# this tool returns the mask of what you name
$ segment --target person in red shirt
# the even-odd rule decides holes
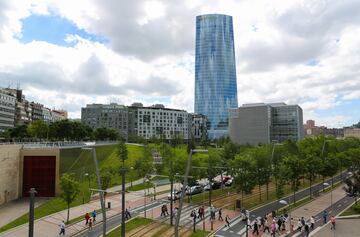
[[[90,215],[89,213],[86,213],[85,216],[86,223],[85,224],[87,225],[89,223]]]
[[[335,226],[336,222],[335,216],[331,216],[330,220],[331,222],[331,226],[332,224],[331,229],[335,230]]]

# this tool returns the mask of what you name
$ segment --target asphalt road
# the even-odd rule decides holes
[[[245,231],[245,227],[244,223],[240,219],[240,217],[232,220],[231,225],[230,223],[230,228],[226,227],[223,227],[214,234],[219,237],[223,236],[230,237],[242,235]],[[262,216],[275,210],[277,210],[280,206],[277,200],[256,209],[250,212],[250,221],[257,217]],[[299,191],[295,194],[295,200],[299,200],[309,196],[309,192],[310,188],[306,188],[306,189]],[[312,192],[321,191],[323,187],[322,183],[312,186]],[[294,200],[292,195],[285,197],[281,199],[288,201],[289,199],[292,204]],[[341,180],[341,175],[333,177],[334,184],[335,183]],[[325,182],[330,183],[332,179],[326,179]],[[343,173],[343,176],[347,175],[347,171]]]

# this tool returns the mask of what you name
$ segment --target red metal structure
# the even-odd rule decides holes
[[[24,197],[28,197],[30,188],[35,188],[37,192],[37,196],[44,197],[51,197],[55,196],[55,190],[56,160],[56,156],[24,156],[23,181],[23,188],[22,192]]]

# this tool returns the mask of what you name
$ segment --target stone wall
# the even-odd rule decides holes
[[[22,145],[0,145],[0,205],[10,201],[16,199],[21,195],[20,188],[20,181],[19,183],[20,175],[20,154]]]

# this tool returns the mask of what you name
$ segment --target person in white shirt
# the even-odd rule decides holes
[[[59,235],[64,235],[65,237],[65,227],[66,229],[65,223],[66,222],[62,221],[59,226],[60,226],[60,231]]]
[[[310,229],[313,230],[314,229],[315,221],[314,216],[311,216],[310,221]]]

